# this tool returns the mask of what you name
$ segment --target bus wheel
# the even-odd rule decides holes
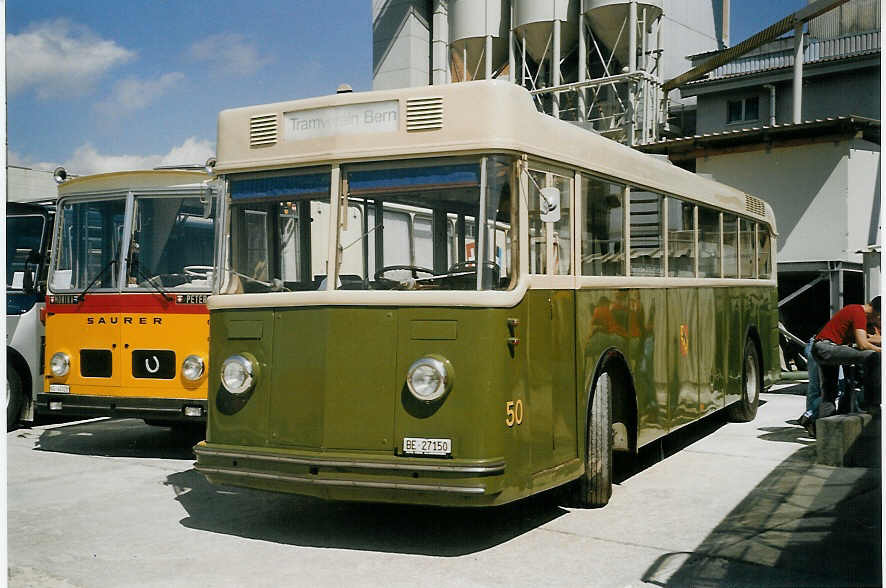
[[[11,430],[18,420],[23,401],[23,389],[21,377],[14,367],[7,365],[6,388],[7,430]]]
[[[578,484],[578,501],[580,505],[591,508],[605,506],[609,501],[612,490],[613,452],[612,413],[612,401],[611,380],[608,373],[602,372],[596,381],[587,428],[587,446],[585,472]]]
[[[743,358],[741,398],[727,408],[727,415],[730,420],[737,422],[748,422],[753,420],[756,416],[761,388],[761,376],[760,361],[756,346],[749,338],[746,342]]]

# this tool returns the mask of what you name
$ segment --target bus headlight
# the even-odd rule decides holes
[[[60,352],[55,352],[50,360],[50,370],[53,375],[57,377],[62,377],[68,374],[70,367],[70,358],[66,353]]]
[[[406,383],[411,393],[419,400],[425,402],[430,402],[440,399],[449,391],[452,383],[452,367],[447,359],[431,356],[426,356],[415,361],[410,367],[407,373]]]
[[[221,382],[225,389],[232,394],[237,395],[243,394],[251,389],[255,381],[255,370],[253,362],[241,355],[233,355],[224,360],[221,371]]]
[[[204,364],[203,359],[199,356],[193,354],[186,357],[182,362],[181,373],[186,380],[192,381],[196,381],[200,379],[204,372]]]

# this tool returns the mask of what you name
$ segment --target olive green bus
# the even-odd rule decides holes
[[[765,202],[536,111],[528,91],[504,81],[479,82],[338,95],[222,111],[219,117],[216,173],[222,180],[216,285],[210,300],[209,411],[206,440],[195,447],[198,468],[212,483],[310,495],[329,499],[457,506],[498,505],[566,484],[585,506],[602,506],[610,499],[613,452],[632,452],[721,409],[740,422],[755,418],[760,393],[778,374],[774,216]]]

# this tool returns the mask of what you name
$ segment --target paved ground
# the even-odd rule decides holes
[[[11,586],[417,586],[823,586],[880,585],[881,501],[879,438],[867,440],[865,467],[837,468],[814,466],[815,447],[802,428],[786,423],[803,412],[802,386],[766,396],[755,423],[729,425],[716,416],[642,454],[639,470],[616,486],[611,504],[600,510],[562,508],[555,496],[543,496],[493,510],[460,510],[336,503],[211,486],[192,468],[191,438],[126,419],[23,429],[8,434],[9,576]]]

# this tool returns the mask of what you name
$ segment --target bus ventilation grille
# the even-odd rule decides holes
[[[762,200],[750,195],[746,195],[746,210],[752,214],[759,215],[757,216],[765,217],[765,206]]]
[[[274,145],[277,141],[277,118],[276,114],[264,115],[250,117],[250,147],[260,147]]]
[[[406,124],[407,132],[434,130],[442,129],[443,123],[443,101],[442,97],[430,97],[424,98],[408,99],[406,106]]]

